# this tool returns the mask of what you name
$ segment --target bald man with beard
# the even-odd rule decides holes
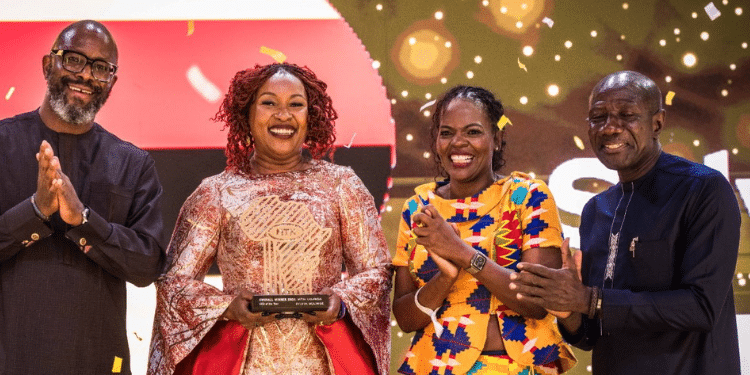
[[[519,299],[537,303],[558,317],[558,323],[565,339],[579,348],[592,351],[593,375],[640,374],[678,375],[741,374],[732,283],[738,254],[740,221],[739,207],[732,187],[720,172],[662,151],[659,140],[665,121],[661,92],[651,79],[637,72],[623,71],[608,75],[595,86],[589,100],[588,132],[591,145],[597,157],[606,167],[617,171],[621,181],[588,201],[582,212],[580,229],[581,251],[573,255],[563,245],[563,267],[557,270],[523,262],[511,278]]]
[[[0,121],[0,287],[0,375],[67,374],[86,375],[114,373],[131,374],[126,331],[126,281],[142,287],[152,283],[163,270],[167,237],[163,229],[160,202],[162,192],[153,161],[148,153],[116,137],[93,121],[117,80],[118,50],[112,35],[101,23],[88,20],[71,24],[60,33],[49,52],[42,57],[42,69],[47,82],[47,91],[41,106],[36,110]]]

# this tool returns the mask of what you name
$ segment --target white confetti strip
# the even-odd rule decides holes
[[[216,85],[209,81],[201,71],[199,67],[194,65],[187,70],[187,78],[193,88],[206,100],[213,103],[218,101],[221,97],[221,92]]]
[[[419,111],[421,112],[425,109],[435,104],[436,102],[436,100],[431,100],[420,107]]]
[[[346,148],[350,148],[352,145],[354,139],[357,133],[355,131],[352,136],[348,145],[344,146]]]
[[[15,87],[10,87],[10,88],[5,96],[5,99],[6,101],[10,99],[15,90]]]
[[[712,21],[719,17],[721,13],[716,7],[713,2],[710,2],[709,4],[704,7],[704,9],[711,20]]]
[[[547,17],[544,17],[542,21],[542,23],[545,23],[548,27],[552,28],[554,24],[554,21],[551,19]]]

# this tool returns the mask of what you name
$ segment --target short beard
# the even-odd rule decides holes
[[[103,92],[103,90],[93,85],[84,83],[86,81],[74,81],[66,77],[61,77],[58,79],[52,79],[48,79],[47,91],[49,98],[49,103],[53,111],[64,121],[71,124],[79,125],[83,125],[92,123],[96,115],[108,98],[110,91]],[[69,103],[64,91],[66,86],[72,82],[78,84],[85,85],[92,89],[94,97],[88,104],[81,106],[74,103]]]

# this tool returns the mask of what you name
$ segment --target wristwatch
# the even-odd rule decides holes
[[[469,267],[465,269],[469,274],[475,274],[481,271],[484,267],[487,261],[487,257],[481,252],[477,251],[471,258]]]

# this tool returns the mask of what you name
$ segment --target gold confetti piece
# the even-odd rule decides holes
[[[193,20],[189,20],[187,24],[188,27],[187,36],[189,36],[193,34],[195,29],[195,24]]]
[[[518,58],[518,62],[519,68],[523,69],[524,71],[528,72],[527,68],[526,67],[523,63],[520,62],[520,58]]]
[[[112,373],[120,373],[122,368],[122,363],[123,359],[121,357],[115,356],[114,359],[112,369]]]
[[[547,17],[544,17],[542,21],[542,23],[544,23],[549,26],[548,27],[552,28],[554,24],[554,21],[551,19]]]
[[[717,18],[721,15],[721,13],[711,1],[710,3],[705,6],[704,9],[711,21],[715,20]]]
[[[134,331],[133,333],[135,336],[139,341],[143,341],[143,339],[137,334],[138,333]]]
[[[577,136],[574,136],[573,138],[576,145],[580,150],[584,150],[585,148],[585,146],[581,138]]]
[[[675,95],[675,92],[671,91],[669,91],[666,96],[665,100],[665,104],[670,106],[672,105],[672,101]]]
[[[6,101],[10,99],[15,90],[15,87],[10,87],[10,88],[5,96],[5,99]]]
[[[266,46],[261,46],[260,51],[261,53],[266,54],[270,56],[276,61],[279,63],[283,63],[286,59],[286,58],[285,54],[279,51],[265,47]]]
[[[420,107],[419,112],[421,112],[425,109],[435,104],[436,102],[436,100],[431,100]]]
[[[500,131],[502,131],[505,127],[505,126],[509,124],[512,125],[512,123],[504,114],[497,123],[497,126]]]

